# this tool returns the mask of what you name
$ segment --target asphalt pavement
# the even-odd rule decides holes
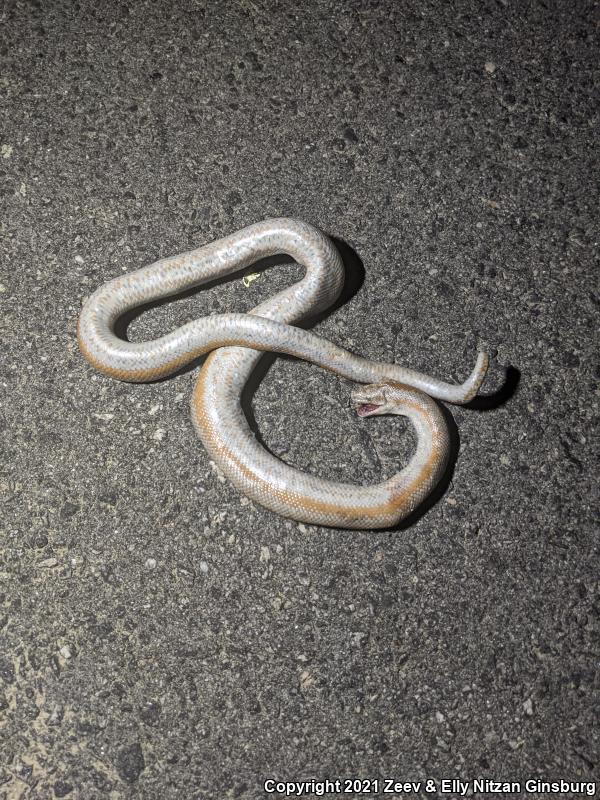
[[[120,2],[4,0],[0,14],[0,799],[184,800],[284,797],[270,781],[315,781],[302,796],[353,797],[459,797],[458,783],[445,792],[441,779],[459,779],[472,797],[582,797],[600,774],[600,606],[597,473],[598,354],[599,3],[493,0],[340,2],[276,0]],[[349,278],[342,300],[313,330],[367,357],[400,363],[453,382],[467,377],[481,348],[493,357],[483,396],[466,408],[451,408],[455,457],[441,488],[410,525],[379,533],[325,529],[282,519],[242,497],[211,463],[193,432],[188,403],[200,364],[156,384],[123,384],[94,372],[78,351],[75,328],[83,299],[108,279],[274,216],[300,217],[336,237]],[[303,362],[270,356],[243,402],[264,445],[284,461],[325,478],[370,483],[392,475],[412,453],[412,430],[401,418],[358,420],[349,404],[350,383]],[[299,276],[302,269],[285,259],[271,268],[149,309],[130,321],[130,339],[154,338],[201,314],[249,309]],[[527,780],[580,782],[553,793]],[[364,780],[345,789],[318,781]],[[519,784],[498,794],[493,781]]]

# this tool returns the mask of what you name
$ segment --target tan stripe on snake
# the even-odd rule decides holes
[[[487,370],[487,354],[479,353],[474,371],[462,385],[453,385],[400,366],[369,361],[292,324],[331,305],[341,292],[345,271],[339,254],[329,238],[312,226],[297,220],[281,218],[260,222],[196,250],[165,259],[104,284],[85,302],[79,319],[78,336],[81,352],[96,369],[123,381],[150,381],[169,375],[202,354],[212,351],[200,371],[191,404],[194,427],[213,460],[242,493],[274,512],[299,521],[334,527],[361,529],[383,528],[395,525],[415,510],[440,480],[449,456],[449,435],[444,417],[432,398],[462,405],[475,397]],[[358,383],[372,384],[355,389],[351,396],[359,416],[402,414],[410,419],[417,433],[417,448],[407,466],[391,478],[377,485],[361,486],[323,480],[285,464],[266,451],[255,439],[240,405],[240,395],[260,356],[262,351],[275,351],[299,357]],[[305,277],[245,314],[221,314],[197,319],[160,338],[146,342],[127,342],[114,335],[115,322],[127,311],[155,299],[170,296],[241,269],[268,255],[287,253],[306,268]]]

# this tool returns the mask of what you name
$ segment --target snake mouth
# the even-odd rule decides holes
[[[357,405],[355,409],[359,417],[366,417],[371,415],[377,411],[380,407],[379,405],[371,403],[362,403]]]

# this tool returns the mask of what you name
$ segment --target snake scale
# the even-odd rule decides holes
[[[389,528],[408,516],[428,495],[441,478],[449,457],[449,435],[445,419],[433,398],[457,404],[467,403],[476,395],[487,370],[488,356],[480,351],[473,372],[462,385],[449,384],[401,366],[369,361],[293,324],[330,306],[341,293],[345,275],[342,260],[332,241],[318,229],[297,219],[279,218],[262,221],[195,250],[164,259],[109,281],[85,301],[78,323],[78,339],[81,352],[96,369],[118,380],[140,382],[155,380],[171,374],[200,355],[209,353],[197,379],[190,404],[194,426],[211,458],[238,489],[254,501],[279,514],[302,522],[349,529]],[[325,480],[300,471],[280,461],[261,446],[250,429],[239,400],[243,389],[263,351],[286,353],[308,361],[363,385],[352,392],[352,400],[360,416],[397,413],[409,417],[417,433],[417,447],[410,461],[401,471],[380,484],[361,486]],[[154,300],[170,296],[239,270],[264,257],[286,253],[306,268],[302,279],[257,306],[247,314],[227,313],[196,319],[159,338],[143,342],[128,342],[115,335],[115,323],[125,312]]]

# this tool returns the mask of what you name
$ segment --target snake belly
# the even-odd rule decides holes
[[[338,297],[344,282],[344,266],[332,241],[318,229],[300,220],[277,218],[258,223],[197,249],[161,260],[105,283],[85,301],[78,321],[78,341],[82,354],[97,370],[122,381],[147,382],[167,376],[204,353],[209,353],[196,381],[191,403],[193,424],[211,458],[238,489],[254,501],[283,516],[307,523],[352,529],[373,529],[393,526],[410,514],[438,483],[450,455],[447,423],[433,398],[459,404],[468,402],[477,392],[487,369],[487,356],[480,352],[473,372],[462,385],[450,384],[398,365],[375,362],[359,357],[311,332],[295,327],[293,323],[329,307]],[[417,433],[417,448],[406,468],[382,483],[363,486],[325,480],[298,470],[277,459],[258,443],[241,408],[240,396],[263,351],[276,351],[302,358],[358,383],[386,382],[396,387],[402,400],[399,412],[409,417]],[[144,342],[127,342],[114,333],[115,322],[127,311],[157,299],[171,296],[241,269],[265,257],[285,252],[306,268],[302,279],[266,300],[246,314],[219,314],[197,319],[159,338]]]

